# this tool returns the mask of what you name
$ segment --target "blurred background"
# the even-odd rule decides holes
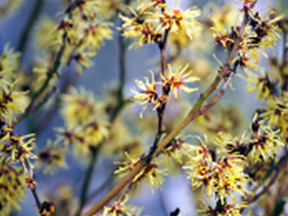
[[[35,60],[40,56],[36,41],[36,34],[44,17],[54,18],[57,13],[64,10],[68,0],[22,0],[11,12],[5,13],[1,9],[0,40],[0,52],[8,42],[16,51],[20,47],[31,16],[35,7],[38,7],[38,12],[26,38],[25,46],[21,48],[23,52],[22,56],[21,69],[28,72],[32,70]],[[197,215],[194,199],[198,196],[198,192],[192,193],[184,172],[179,171],[176,166],[174,174],[166,177],[162,189],[153,194],[149,186],[143,182],[137,189],[137,193],[132,193],[132,198],[128,202],[143,209],[141,215],[166,216],[178,207],[186,215]],[[117,85],[119,74],[119,49],[118,36],[120,32],[117,28],[120,24],[119,16],[114,16],[111,21],[115,22],[113,40],[107,40],[104,45],[93,58],[94,66],[86,69],[73,85],[77,87],[83,86],[88,90],[93,92],[97,100],[102,101],[109,97],[108,91]],[[70,208],[77,205],[81,188],[88,162],[73,155],[72,153],[67,155],[66,159],[69,169],[59,169],[53,176],[40,173],[36,180],[38,184],[37,189],[42,200],[51,199],[54,203],[68,196]],[[179,64],[185,60],[190,63],[195,75],[201,76],[200,92],[204,90],[217,72],[219,65],[212,55],[215,54],[224,63],[227,54],[224,50],[216,46],[213,42],[211,32],[196,37],[195,42],[181,53],[183,59],[175,61],[175,65]],[[250,94],[245,90],[246,82],[236,76],[232,82],[235,90],[228,89],[221,100],[220,104],[215,109],[214,117],[220,119],[225,114],[233,116],[235,121],[231,126],[236,134],[246,129],[256,108],[261,106],[261,101],[255,100],[256,94]],[[160,53],[158,47],[154,45],[144,45],[136,50],[128,50],[126,59],[127,71],[125,90],[125,94],[127,98],[132,96],[130,89],[135,86],[135,79],[141,79],[149,74],[150,69],[159,75],[159,68]],[[86,208],[98,201],[111,189],[115,182],[110,180],[111,171],[117,167],[113,162],[119,160],[119,156],[115,154],[106,155],[103,150],[97,160],[89,191],[93,192],[103,186],[102,190],[90,199]],[[146,111],[143,120],[139,119],[140,106],[131,107],[130,103],[121,116],[130,128],[130,132],[144,143],[147,151],[155,133],[153,132],[155,113]],[[240,6],[239,2],[231,0],[216,0],[212,1],[200,0],[180,0],[180,8],[184,9],[196,5],[203,13],[198,19],[204,23],[214,15],[219,17],[224,16],[224,5],[229,4],[234,12],[238,14]],[[189,95],[180,94],[181,100],[174,100],[168,108],[167,117],[167,122],[171,122],[171,128],[181,120],[198,97],[198,93]],[[63,126],[63,120],[58,109],[53,116],[42,123],[43,128],[37,134],[37,147],[36,151],[45,148],[48,139],[55,139],[55,133],[53,128]],[[264,12],[269,8],[276,8],[283,14],[288,7],[288,1],[264,0],[259,0],[255,9]],[[33,197],[28,189],[25,203],[21,204],[21,212],[16,211],[13,215],[34,216],[38,215]],[[35,114],[17,126],[17,130],[26,133],[30,132],[29,123],[38,116]],[[280,58],[282,54],[282,40],[279,40],[275,49],[265,51],[271,57]],[[260,54],[260,64],[263,70],[269,70],[270,66],[269,62]],[[132,128],[135,121],[141,121],[135,135]],[[167,53],[173,53],[173,41],[169,41]],[[197,121],[186,130],[190,133],[194,133]],[[0,0],[0,7],[4,8],[11,0]],[[169,0],[168,4],[175,5],[176,0]],[[67,207],[68,203],[63,203],[61,208]],[[109,181],[108,186],[102,184]],[[237,15],[233,14],[237,22]],[[218,110],[225,110],[224,114]],[[225,24],[230,24],[228,19]],[[73,70],[73,64],[69,70]]]

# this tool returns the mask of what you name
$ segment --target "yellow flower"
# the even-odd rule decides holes
[[[90,50],[97,50],[106,43],[103,41],[107,39],[111,40],[112,38],[113,32],[111,29],[114,25],[113,23],[107,22],[102,22],[104,23],[98,22],[94,22],[96,23],[90,23],[84,28],[85,34],[82,47],[83,46],[87,47]]]
[[[165,0],[151,0],[150,4],[154,7],[158,6],[162,8],[166,7],[165,6]]]
[[[2,53],[0,56],[0,79],[1,89],[8,91],[13,85],[14,82],[16,77],[16,73],[19,67],[19,63],[18,62],[21,55],[19,52],[14,52],[13,48],[8,47],[11,45],[7,44],[6,44]]]
[[[191,180],[191,184],[190,185],[192,188],[194,190],[198,188],[202,188],[203,193],[206,186],[207,188],[207,194],[208,196],[212,196],[213,192],[213,169],[211,165],[207,162],[203,161],[198,161],[197,163],[193,162],[189,163],[182,168],[185,169],[191,170],[191,172],[187,172],[188,178],[189,179]]]
[[[183,31],[189,38],[191,40],[193,35],[197,35],[201,28],[199,28],[199,24],[194,18],[200,15],[200,10],[194,10],[194,8],[190,8],[182,12],[178,7],[175,9],[171,6],[171,11],[167,10],[166,6],[164,1],[154,1],[150,2],[145,2],[137,6],[136,11],[131,8],[129,8],[133,15],[132,17],[125,16],[119,13],[119,16],[123,22],[121,29],[123,30],[123,36],[138,40],[130,46],[130,48],[135,47],[135,49],[143,45],[143,43],[147,44],[154,43],[154,42],[159,43],[161,39],[163,32],[168,29],[174,34],[178,34],[179,31]]]
[[[171,32],[175,32],[176,33],[181,29],[183,29],[191,40],[192,38],[193,32],[197,31],[200,29],[198,28],[200,24],[195,20],[195,17],[197,17],[201,14],[201,10],[196,10],[195,7],[189,8],[184,11],[180,10],[178,6],[179,6],[179,0],[177,0],[177,4],[176,8],[170,7],[170,11],[165,8],[167,7],[164,8],[164,12],[157,15],[155,16],[158,16],[160,20],[160,24],[158,28],[165,29],[170,29]]]
[[[40,47],[40,49],[48,51],[52,51],[56,52],[58,51],[61,44],[61,36],[63,35],[54,34],[53,30],[52,32],[51,30],[56,28],[57,24],[57,22],[53,20],[48,17],[44,17],[39,24],[39,26],[37,26],[37,32],[36,34],[37,36],[35,40],[36,44],[35,43],[36,47]]]
[[[164,180],[164,176],[168,176],[168,170],[166,166],[165,166],[167,163],[163,157],[159,162],[156,158],[152,160],[150,164],[143,168],[133,180],[133,182],[138,182],[143,180],[145,182],[150,185],[151,189],[152,189],[152,193],[155,193],[155,187],[158,188],[163,184]]]
[[[195,124],[193,125],[191,129],[198,132],[202,134],[206,134],[210,141],[214,140],[215,136],[220,132],[224,132],[226,133],[228,132],[234,135],[238,134],[242,131],[243,123],[245,120],[243,113],[241,113],[239,108],[238,107],[233,105],[225,106],[221,106],[218,104],[212,110],[208,110],[208,111],[204,113],[195,120]]]
[[[206,144],[200,139],[201,143],[200,148],[195,148],[196,155],[191,155],[187,164],[182,168],[190,171],[187,174],[189,179],[191,179],[191,186],[193,189],[202,188],[202,193],[206,187],[208,196],[213,196],[216,191],[217,195],[217,200],[220,200],[221,202],[229,196],[236,197],[238,193],[244,196],[250,192],[243,186],[249,181],[248,175],[244,173],[244,168],[243,156],[236,156],[229,155],[225,157],[222,157],[217,160],[215,153],[207,148]]]
[[[169,145],[165,148],[163,152],[167,155],[167,156],[172,157],[178,162],[182,164],[182,158],[184,153],[185,155],[185,148],[184,150],[183,146],[185,142],[183,139],[179,138],[171,141]]]
[[[145,82],[137,80],[135,80],[136,84],[140,89],[142,91],[138,92],[135,88],[131,89],[132,93],[134,93],[133,98],[133,100],[142,105],[142,110],[140,114],[140,116],[142,119],[144,110],[148,107],[148,105],[152,103],[153,107],[153,110],[156,110],[162,103],[164,101],[159,98],[158,97],[156,85],[160,83],[155,82],[154,73],[151,71],[150,70],[151,76],[151,82],[150,82],[148,77],[144,77]]]
[[[272,97],[268,99],[267,104],[268,104],[266,108],[265,106],[263,109],[264,112],[260,114],[260,117],[265,119],[265,121],[267,121],[269,125],[272,125],[280,128],[281,129],[283,125],[281,124],[283,120],[286,121],[288,120],[288,93],[284,92],[282,97],[278,98],[279,97]],[[281,132],[283,132],[286,130],[282,131],[282,129]]]
[[[23,197],[27,195],[26,194],[24,190],[25,188],[25,176],[24,172],[22,172],[20,167],[15,167],[10,164],[6,164],[0,163],[0,200],[1,214],[4,215],[10,215],[14,209],[19,210],[20,210],[19,202],[23,202]]]
[[[220,205],[218,204],[217,206],[213,207],[209,205],[207,205],[203,200],[200,205],[200,209],[197,211],[203,213],[200,215],[207,216],[242,216],[242,210],[248,207],[248,205],[247,204],[243,202],[239,203],[233,203],[237,200],[234,199],[230,201],[227,201],[224,203]]]
[[[86,1],[80,0],[82,1],[79,1],[75,4],[71,4],[65,11],[66,14],[68,14],[72,12],[72,15],[77,16],[81,16],[84,20],[88,19],[92,19],[96,17],[97,16],[96,14],[99,10],[100,5],[104,3],[100,0],[84,0]],[[73,6],[75,7],[72,7]]]
[[[135,43],[131,44],[129,48],[130,50],[133,46],[136,50],[138,47],[143,45],[143,43],[148,44],[152,43],[157,42],[161,39],[161,34],[156,28],[154,22],[147,21],[143,19],[143,20],[132,10],[133,14],[134,13],[135,17],[132,18],[126,17],[121,14],[119,14],[119,16],[122,20],[123,21],[122,28],[123,32],[122,36],[128,37],[132,39],[138,39]]]
[[[68,146],[70,143],[73,147],[74,153],[77,156],[83,156],[81,157],[86,158],[90,155],[92,146],[97,147],[103,140],[107,139],[109,134],[108,125],[106,122],[95,121],[91,123],[89,123],[86,125],[82,125],[73,129],[74,130],[67,130],[63,128],[58,128],[54,129],[58,132],[57,136],[56,143],[64,143],[64,146]]]
[[[105,19],[108,20],[112,18],[117,10],[123,6],[124,6],[123,2],[120,0],[111,0],[107,1],[97,0],[83,0],[79,1],[75,4],[70,4],[70,6],[65,10],[65,14],[73,13],[71,14],[75,17],[81,17],[82,20],[86,21],[90,21],[96,18],[96,17],[100,17]]]
[[[218,160],[213,174],[214,176],[214,182],[213,180],[214,187],[218,197],[216,197],[222,201],[222,202],[230,195],[232,198],[237,197],[237,193],[244,197],[248,194],[252,193],[246,189],[245,184],[249,182],[249,177],[244,171],[244,163],[243,161],[244,157],[238,156],[232,156],[228,155],[227,157],[222,157]]]
[[[225,48],[230,45],[230,44],[234,42],[232,38],[231,40],[230,34],[229,34],[226,29],[222,30],[222,32],[217,30],[217,29],[213,27],[211,28],[214,32],[213,37],[216,43],[217,43]]]
[[[115,162],[113,163],[118,164],[120,165],[116,171],[113,173],[118,174],[124,175],[128,172],[126,171],[130,171],[133,170],[134,166],[135,168],[139,162],[143,159],[145,155],[141,155],[137,157],[131,156],[126,152],[125,153],[125,154],[128,160],[121,162]]]
[[[79,29],[77,24],[73,19],[68,17],[69,16],[65,16],[63,20],[51,30],[51,45],[54,46],[58,47],[62,45],[63,41],[63,35],[66,34],[66,41],[70,44],[76,45],[79,41],[80,40],[79,35]],[[80,22],[79,25],[81,24]]]
[[[269,160],[269,158],[274,158],[277,153],[277,150],[283,147],[285,145],[284,144],[279,135],[279,130],[274,131],[268,126],[260,125],[259,129],[251,134],[251,138],[250,143],[252,149],[249,155],[255,162],[264,160],[265,161]]]
[[[84,142],[92,146],[97,146],[104,140],[108,138],[109,134],[108,126],[109,124],[105,122],[103,122],[97,121],[99,122],[94,122],[90,123],[83,127],[83,135]]]
[[[177,98],[177,91],[180,89],[186,92],[186,93],[190,93],[199,89],[197,88],[190,88],[184,85],[186,83],[188,83],[197,81],[201,80],[197,77],[192,77],[191,75],[193,71],[191,70],[187,72],[186,71],[189,66],[189,64],[186,64],[182,69],[181,66],[177,68],[175,72],[173,72],[173,71],[170,64],[168,64],[168,66],[169,72],[167,77],[162,75],[162,73],[160,74],[163,81],[163,86],[168,89],[175,93],[174,94],[175,98]]]
[[[86,67],[86,68],[90,67],[94,65],[93,60],[92,62],[91,58],[96,55],[96,52],[89,51],[87,52],[80,52],[76,53],[75,57],[74,55],[74,59],[75,59],[77,64],[76,65],[76,71],[80,74],[84,73],[83,72],[83,68]]]
[[[238,155],[247,156],[250,150],[249,147],[249,134],[248,134],[244,132],[240,138],[238,136],[234,137],[231,136],[231,134],[228,134],[223,132],[219,132],[215,138],[214,142],[220,149],[220,151],[222,151],[221,149],[226,149],[223,151],[229,154],[227,155]]]
[[[13,163],[22,162],[27,161],[31,171],[34,167],[32,163],[31,163],[30,159],[35,159],[38,157],[32,153],[32,151],[35,145],[34,140],[35,142],[35,134],[19,135],[15,134],[14,129],[5,125],[3,129],[0,131],[1,133],[0,146],[1,151],[0,152],[0,163],[4,161],[6,162],[9,161]]]
[[[55,143],[57,143],[62,144],[63,142],[64,147],[71,145],[73,146],[73,152],[75,155],[76,156],[80,156],[84,158],[88,158],[91,152],[89,143],[86,143],[83,136],[85,134],[80,130],[83,128],[77,128],[77,130],[73,129],[74,130],[68,130],[64,128],[55,128],[56,133],[57,132],[56,136],[57,136]]]
[[[65,120],[65,123],[68,128],[73,128],[80,125],[85,125],[92,122],[95,118],[98,111],[96,103],[96,101],[92,92],[88,92],[83,88],[85,87],[80,87],[79,93],[76,88],[71,88],[70,93],[71,94],[65,94],[61,97],[64,103],[63,107],[61,111],[62,114]]]
[[[135,183],[139,182],[143,180],[144,181],[151,186],[152,192],[155,193],[155,187],[159,188],[164,181],[164,180],[163,176],[167,176],[168,174],[166,166],[167,162],[165,159],[161,159],[159,162],[158,159],[154,158],[151,162],[150,164],[149,164],[145,167],[134,177],[133,182]],[[145,158],[146,154],[143,154],[137,157],[131,157],[126,151],[126,155],[128,159],[129,160],[122,162],[114,162],[121,165],[118,168],[114,173],[117,174],[125,175],[128,171],[132,170],[141,160]]]
[[[193,39],[191,40],[184,29],[180,29],[179,31],[175,32],[170,32],[169,34],[168,41],[168,45],[171,51],[171,55],[177,58],[181,61],[186,61],[183,58],[179,59],[180,56],[178,55],[180,51],[185,50],[193,50],[198,49],[205,50],[207,46],[210,46],[208,44],[203,41],[203,30],[199,25],[199,30],[195,31],[192,32],[192,35]],[[197,61],[195,60],[194,62],[195,57],[193,57],[193,63]]]
[[[126,153],[130,154],[131,155],[138,155],[144,152],[143,137],[143,133],[141,136],[137,137],[133,136],[131,131],[123,121],[115,121],[111,126],[109,129],[109,138],[105,141],[105,145],[101,146],[101,150],[102,154],[107,155],[111,155],[118,154],[120,159],[121,160],[126,157]]]
[[[1,121],[5,121],[5,119],[8,119],[10,125],[15,118],[15,114],[19,114],[24,112],[27,106],[27,102],[23,96],[24,95],[25,95],[29,92],[19,92],[13,91],[7,92],[9,91],[3,91],[5,92],[0,91],[0,102],[1,118],[0,116]]]
[[[247,75],[248,73],[247,67],[253,68],[256,72],[258,69],[257,65],[258,61],[258,57],[257,55],[256,60],[252,58],[251,57],[251,56],[243,52],[240,52],[240,54],[238,56],[239,63],[242,68]]]
[[[277,82],[273,81],[271,81],[268,74],[266,72],[264,75],[264,71],[260,70],[261,73],[259,74],[252,73],[247,73],[248,77],[246,78],[247,82],[247,84],[246,89],[248,93],[251,93],[255,91],[258,91],[256,97],[256,99],[260,99],[263,101],[267,100],[265,99],[270,99],[275,100],[276,97],[278,93],[277,91],[278,91],[276,86],[277,84]]]
[[[52,142],[50,139],[48,139],[46,148],[39,151],[37,155],[38,155],[38,159],[35,165],[38,167],[42,167],[43,165],[44,169],[43,171],[44,173],[45,174],[50,173],[48,174],[54,175],[54,174],[58,167],[67,169],[68,167],[65,161],[65,157],[64,150],[66,149],[60,146],[57,146],[57,144]]]
[[[111,207],[104,206],[104,209],[103,216],[132,216],[130,211],[132,210],[133,206],[131,205],[126,205],[127,200],[128,202],[129,197],[126,193],[123,201],[117,201],[113,202]]]
[[[209,17],[209,20],[207,24],[212,27],[212,29],[219,31],[223,31],[226,27],[226,29],[229,28],[234,25],[239,17],[239,13],[240,13],[239,9],[233,4],[229,2],[225,3],[224,4],[224,5],[218,8],[216,5],[212,5],[211,3],[211,7],[212,11],[209,10],[209,13],[207,10],[206,12]],[[207,6],[210,10],[207,3],[206,8]]]

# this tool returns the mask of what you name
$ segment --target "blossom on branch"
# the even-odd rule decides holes
[[[190,64],[186,64],[184,67],[180,66],[175,70],[177,71],[173,71],[171,66],[169,63],[168,66],[169,71],[168,76],[165,76],[161,73],[160,75],[162,79],[163,83],[161,84],[166,88],[170,90],[175,93],[174,94],[175,98],[177,98],[177,91],[180,89],[186,92],[186,93],[190,93],[198,90],[198,88],[190,88],[184,85],[186,83],[190,83],[195,82],[201,80],[197,77],[191,76],[191,75],[193,71],[192,70],[188,71],[185,71],[188,69],[189,65]]]

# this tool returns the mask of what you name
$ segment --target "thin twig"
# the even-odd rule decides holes
[[[26,117],[35,111],[33,108],[34,103],[35,103],[38,98],[44,91],[48,86],[50,81],[54,75],[58,70],[60,66],[62,57],[65,49],[65,42],[67,35],[65,32],[62,39],[62,45],[55,59],[54,64],[51,70],[49,71],[48,76],[44,83],[41,87],[33,96],[30,103],[29,104],[24,113],[17,118],[13,125],[16,125]]]
[[[155,136],[155,138],[152,146],[150,150],[148,158],[152,158],[151,157],[154,153],[157,147],[157,145],[159,141],[164,130],[164,116],[167,102],[165,101],[157,108],[158,124],[158,128],[157,133]],[[167,29],[166,28],[163,38],[163,40],[159,42],[158,46],[159,46],[161,57],[161,74],[164,78],[167,74],[166,69],[167,65],[166,60],[166,48],[168,36],[170,29],[171,28]],[[164,80],[162,80],[162,98],[170,96],[169,95],[170,89],[168,89],[163,85]]]
[[[32,194],[38,208],[38,210],[39,210],[41,206],[41,202],[39,198],[38,194],[36,190],[36,186],[34,187],[30,187],[30,190]],[[21,165],[25,173],[27,178],[29,177],[33,178],[34,177],[30,176],[29,172],[24,161],[21,161]]]
[[[82,208],[83,208],[86,203],[87,199],[87,195],[90,184],[92,177],[92,176],[94,169],[96,163],[95,162],[97,158],[98,153],[100,148],[100,146],[96,146],[98,147],[91,147],[91,156],[89,165],[86,172],[84,181],[82,187],[81,193],[80,202],[78,210],[76,214],[76,216],[80,216]]]
[[[39,0],[36,2],[29,20],[27,25],[24,31],[18,46],[17,50],[22,53],[24,52],[26,45],[28,41],[28,37],[35,22],[41,11],[42,6],[44,2],[44,0]],[[21,62],[23,55],[22,55],[19,61]]]
[[[265,194],[276,181],[278,176],[282,170],[283,169],[285,168],[288,161],[288,156],[286,153],[281,159],[280,158],[278,162],[274,167],[274,173],[268,184],[257,194],[252,197],[247,199],[246,202],[248,203],[252,203],[258,200],[261,196]]]

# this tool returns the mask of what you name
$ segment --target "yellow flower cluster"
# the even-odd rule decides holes
[[[20,167],[16,167],[12,165],[7,163],[3,165],[4,164],[0,163],[0,204],[1,214],[4,215],[10,215],[11,211],[15,209],[20,210],[19,202],[23,202],[23,197],[27,195],[26,194],[24,190],[26,188],[25,181],[25,175],[23,171]]]
[[[217,216],[242,216],[243,214],[241,213],[243,209],[247,208],[248,205],[244,203],[237,204],[233,204],[234,199],[230,202],[225,202],[227,203],[223,206],[219,205],[215,207],[208,205],[204,202],[201,202],[200,206],[200,210],[197,210],[201,213],[203,213],[200,215],[208,216],[212,216],[210,215]]]
[[[179,67],[174,71],[169,63],[168,66],[169,72],[167,76],[160,74],[162,81],[161,83],[155,81],[154,74],[151,70],[151,83],[148,77],[144,77],[145,82],[137,80],[135,81],[137,86],[142,90],[138,92],[135,88],[131,89],[132,93],[134,93],[133,100],[142,105],[142,110],[140,116],[142,119],[144,110],[151,104],[153,105],[152,111],[154,111],[160,106],[167,101],[168,98],[167,95],[162,95],[161,97],[157,91],[157,85],[164,87],[165,91],[170,92],[170,91],[174,93],[175,98],[177,98],[177,93],[180,89],[186,92],[186,93],[190,93],[198,90],[198,88],[190,88],[184,85],[187,83],[191,83],[201,80],[197,77],[191,76],[192,71],[186,71],[189,65],[187,64],[183,67]]]
[[[277,153],[277,150],[281,149],[284,145],[283,140],[282,142],[280,131],[278,130],[272,129],[272,126],[266,126],[263,121],[259,121],[258,114],[251,125],[250,130],[243,133],[241,137],[233,137],[228,134],[223,132],[219,133],[214,142],[220,147],[224,147],[226,151],[230,154],[241,156],[246,156],[250,158],[253,163],[264,161],[268,161],[272,158],[274,158]]]
[[[41,24],[38,28],[37,37],[37,45],[41,47],[45,51],[50,53],[52,52],[56,53],[60,51],[61,46],[65,45],[61,63],[62,66],[69,65],[74,60],[76,63],[76,71],[81,74],[83,72],[83,68],[91,67],[93,65],[91,58],[96,55],[96,52],[105,44],[105,40],[112,39],[113,31],[112,32],[113,23],[109,22],[110,16],[106,16],[107,7],[107,3],[102,4],[102,1],[97,0],[89,1],[73,1],[64,12],[62,12],[59,16],[63,18],[58,22],[55,21],[48,18],[44,18]],[[45,64],[42,66],[38,66],[38,68],[45,68]],[[38,71],[37,67],[35,70]]]
[[[239,192],[242,196],[246,196],[248,192],[244,186],[249,180],[248,176],[244,173],[243,158],[235,156],[230,156],[230,155],[221,157],[217,160],[210,151],[207,147],[205,143],[201,143],[201,150],[196,151],[196,156],[191,156],[189,161],[185,167],[183,168],[189,170],[187,174],[189,179],[191,179],[191,186],[193,189],[202,188],[204,193],[204,189],[207,188],[207,196],[214,196],[215,192],[217,195],[216,199],[221,201],[223,203],[226,198],[230,197],[235,198]]]
[[[15,209],[20,209],[18,202],[22,201],[21,197],[25,195],[24,190],[27,186],[29,187],[27,180],[32,173],[33,165],[30,159],[35,159],[38,157],[32,153],[35,143],[35,134],[31,134],[23,135],[16,132],[13,125],[18,114],[22,114],[25,110],[27,106],[27,102],[23,96],[27,95],[28,92],[19,92],[15,90],[17,86],[16,73],[18,69],[18,64],[20,53],[14,53],[13,49],[6,45],[0,57],[0,112],[1,110],[0,119],[0,178],[0,206],[1,212],[5,215],[10,215],[11,211]],[[22,166],[27,163],[30,169],[25,168]]]
[[[151,186],[152,192],[155,193],[155,187],[160,189],[160,187],[164,181],[164,177],[162,176],[167,176],[168,174],[168,170],[166,166],[167,165],[165,160],[166,159],[162,160],[153,159],[150,164],[145,167],[134,177],[133,182],[134,183],[142,181],[142,180]],[[127,158],[128,156],[128,160],[124,162],[115,162],[121,165],[118,168],[114,173],[117,174],[125,175],[128,171],[132,170],[140,161],[144,159],[147,155],[143,154],[138,157],[132,157],[128,154],[126,153]]]
[[[122,201],[116,201],[112,203],[111,207],[107,207],[107,206],[104,207],[104,211],[102,215],[103,216],[140,216],[140,214],[141,210],[137,208],[132,206],[133,205],[126,205],[127,200],[128,202],[129,196],[126,194]]]
[[[0,56],[0,79],[1,89],[5,90],[3,91],[7,91],[12,88],[11,87],[15,81],[16,73],[19,67],[18,62],[21,55],[19,52],[14,52],[13,48],[11,48],[10,49],[9,44],[6,44],[1,55]]]
[[[266,122],[274,128],[278,128],[281,139],[287,142],[288,138],[288,132],[287,134],[288,128],[288,95],[286,91],[283,95],[278,98],[272,98],[274,97],[269,98],[267,103],[267,107],[264,107],[263,110],[264,112],[260,114],[260,117],[264,119],[265,123]]]
[[[279,129],[278,131],[274,131],[269,127],[261,126],[258,130],[253,133],[251,138],[250,145],[252,145],[252,147],[251,154],[255,161],[262,161],[262,160],[266,161],[271,158],[274,158],[277,153],[277,150],[285,146],[279,135]]]
[[[278,94],[277,84],[278,83],[274,81],[269,77],[268,73],[264,73],[263,70],[260,70],[260,74],[248,73],[248,77],[246,78],[247,84],[246,89],[248,93],[257,92],[256,99],[260,99],[263,101],[270,99],[274,100]]]
[[[179,9],[179,0],[178,0],[175,8],[171,6],[168,10],[167,4],[163,2],[155,1],[145,3],[145,2],[138,5],[135,10],[130,7],[129,9],[132,13],[132,17],[127,15],[119,14],[119,16],[123,22],[121,29],[123,32],[123,36],[138,40],[130,46],[130,48],[135,47],[135,49],[144,44],[156,43],[160,43],[162,36],[165,31],[170,31],[177,34],[182,29],[191,40],[195,31],[199,31],[202,29],[198,27],[199,23],[194,19],[200,15],[200,10],[193,8],[189,8],[185,10]]]
[[[56,143],[64,141],[65,146],[68,146],[69,144],[73,144],[75,154],[79,154],[85,157],[90,153],[90,147],[92,146],[97,147],[104,140],[108,138],[109,132],[108,127],[109,125],[104,111],[103,110],[104,107],[101,107],[101,103],[97,104],[93,95],[92,92],[86,92],[85,88],[80,88],[79,94],[75,88],[71,88],[71,93],[62,96],[63,103],[62,114],[64,118],[65,122],[66,128],[59,128],[55,130],[59,133]]]
[[[3,129],[1,129],[0,150],[1,150],[0,155],[0,163],[4,163],[2,161],[15,163],[16,162],[23,162],[27,161],[32,169],[33,167],[32,163],[31,163],[30,159],[37,158],[31,151],[33,150],[35,143],[34,144],[35,139],[35,137],[34,139],[35,134],[22,135],[18,135],[14,134],[13,128],[9,127],[5,125]]]
[[[250,8],[250,5],[256,1],[243,1],[243,10],[246,17],[244,21],[248,24],[245,28],[240,42],[240,49],[238,55],[233,62],[237,61],[246,73],[250,70],[247,68],[251,68],[256,71],[258,70],[257,66],[258,60],[258,50],[267,58],[265,51],[267,48],[271,48],[276,45],[276,41],[281,37],[278,33],[280,31],[279,27],[275,23],[282,17],[277,17],[272,20],[265,18],[261,17],[260,13]],[[214,27],[212,28],[214,32],[214,38],[215,42],[222,46],[231,51],[231,49],[236,40],[239,35],[240,26],[236,27],[233,27],[230,33],[226,30],[221,30]]]

